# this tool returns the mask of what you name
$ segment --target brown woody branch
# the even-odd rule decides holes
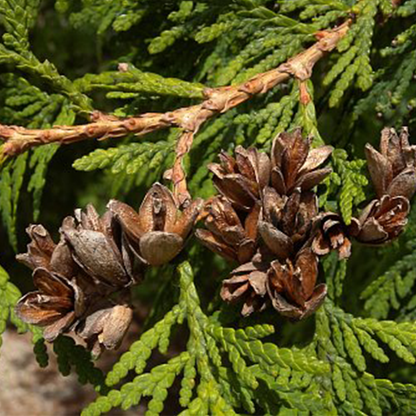
[[[101,139],[122,137],[130,133],[140,136],[163,128],[176,127],[182,128],[184,132],[184,141],[192,142],[192,137],[204,122],[217,115],[237,106],[258,94],[264,93],[293,76],[300,80],[306,80],[311,76],[313,65],[328,52],[332,51],[348,30],[352,20],[348,20],[343,24],[332,30],[321,31],[316,34],[318,41],[309,48],[272,70],[259,74],[240,85],[206,89],[204,92],[206,99],[200,104],[182,108],[167,113],[147,113],[134,117],[121,119],[95,112],[91,116],[92,122],[86,125],[68,126],[55,126],[47,130],[32,129],[16,126],[0,125],[0,137],[6,142],[3,146],[3,155],[13,157],[33,147],[53,143],[68,144],[89,139]],[[178,167],[172,171],[172,181],[177,182],[174,175],[180,173]]]
[[[186,206],[191,199],[187,188],[186,175],[185,171],[183,168],[183,160],[187,153],[188,154],[192,146],[193,141],[195,132],[191,131],[185,131],[179,138],[176,145],[176,156],[173,167],[165,172],[164,177],[172,181],[174,193],[175,198],[181,206]]]

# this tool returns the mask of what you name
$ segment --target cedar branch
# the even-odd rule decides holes
[[[192,133],[188,138],[193,136],[204,122],[217,115],[225,112],[248,100],[255,95],[265,93],[279,84],[287,80],[292,76],[302,81],[308,79],[316,62],[335,48],[340,39],[346,35],[351,23],[351,19],[331,30],[320,31],[316,34],[317,42],[310,47],[274,69],[258,75],[239,85],[205,89],[204,94],[206,99],[200,104],[182,108],[164,113],[147,113],[134,117],[122,119],[112,116],[106,116],[99,112],[93,112],[91,116],[92,122],[84,125],[70,126],[55,126],[50,129],[28,129],[18,126],[0,125],[0,138],[4,140],[3,155],[9,157],[16,156],[33,147],[53,143],[68,144],[89,139],[101,139],[122,137],[130,133],[140,136],[163,128],[176,127],[182,128],[185,134]]]

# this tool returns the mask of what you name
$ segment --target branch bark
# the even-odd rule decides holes
[[[164,175],[164,177],[172,182],[174,196],[181,206],[186,206],[191,201],[191,197],[188,191],[185,171],[183,167],[183,162],[184,158],[189,152],[192,146],[195,132],[188,131],[183,133],[179,138],[176,145],[176,157],[172,169],[167,170]]]
[[[91,118],[92,122],[84,125],[70,126],[55,126],[50,129],[28,129],[18,126],[0,125],[0,138],[5,142],[3,146],[3,156],[10,157],[16,156],[33,147],[53,143],[68,144],[90,139],[101,139],[122,137],[130,133],[140,136],[156,130],[172,127],[179,127],[183,129],[184,135],[190,134],[187,141],[192,143],[192,138],[203,123],[213,117],[239,105],[256,95],[265,93],[279,84],[293,76],[301,81],[308,79],[316,62],[335,48],[340,39],[346,35],[351,23],[351,19],[331,30],[321,31],[316,34],[317,42],[309,48],[272,70],[257,75],[240,85],[205,89],[204,94],[206,99],[200,104],[182,108],[167,113],[147,113],[134,117],[122,119],[105,115],[97,111],[92,113]]]

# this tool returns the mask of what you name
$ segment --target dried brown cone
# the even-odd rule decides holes
[[[180,205],[170,190],[157,182],[151,188],[146,195],[140,207],[138,212],[128,205],[119,201],[113,200],[107,205],[115,220],[120,224],[130,250],[145,264],[159,266],[167,263],[173,259],[183,248],[187,238],[190,234],[204,203],[199,198],[190,204],[181,212]]]
[[[331,212],[326,212],[320,215],[315,227],[316,227],[311,247],[314,253],[320,256],[323,256],[330,253],[330,251],[334,250],[338,251],[338,255],[340,260],[349,258],[351,254],[351,237],[357,236],[360,231],[360,226],[359,222],[356,218],[352,218],[351,223],[346,225],[339,214]]]
[[[401,196],[410,200],[414,194],[416,189],[416,146],[409,146],[408,133],[407,129],[403,128],[399,137],[394,129],[386,128],[382,131],[380,143],[380,153],[369,144],[366,145],[365,149],[369,170],[378,199],[384,195],[388,195],[392,197]]]
[[[68,330],[84,312],[85,308],[84,292],[80,285],[80,278],[77,266],[73,260],[68,246],[62,238],[59,244],[54,243],[48,231],[42,225],[32,225],[26,230],[32,240],[28,246],[28,252],[16,256],[18,260],[33,269],[33,279],[36,291],[28,293],[19,300],[15,309],[17,314],[24,322],[44,327],[44,336],[47,341],[53,341],[60,334]]]
[[[205,224],[209,230],[200,229],[196,230],[195,235],[201,242],[211,250],[231,261],[235,261],[241,264],[250,261],[257,249],[257,230],[260,211],[260,205],[256,204],[251,210],[248,215],[244,215],[242,220],[228,200],[220,196],[212,199],[206,207],[207,214],[205,220]]]
[[[272,185],[280,195],[290,195],[295,189],[300,188],[302,192],[310,190],[317,185],[327,176],[331,173],[331,168],[319,168],[327,159],[331,154],[334,149],[330,146],[323,146],[315,149],[311,149],[311,138],[304,139],[301,133],[301,129],[297,129],[290,133],[283,132],[276,137],[273,142],[271,157],[272,166],[271,179]]]
[[[221,194],[228,199],[233,206],[238,210],[250,211],[261,199],[262,190],[269,184],[270,176],[270,160],[267,154],[260,152],[253,148],[245,149],[238,145],[235,151],[235,159],[224,152],[219,153],[220,164],[212,163],[208,167],[214,174],[213,181],[216,187]]]
[[[103,300],[94,306],[94,309],[89,311],[85,318],[77,326],[75,331],[77,335],[87,342],[87,346],[91,351],[94,357],[98,357],[104,349],[110,350],[117,349],[120,345],[129,327],[133,317],[133,311],[131,307],[123,302],[120,304],[115,304],[107,300]]]
[[[316,284],[318,273],[318,258],[313,253],[310,248],[305,248],[299,252],[293,261],[288,258],[284,263],[277,260],[272,262],[269,271],[269,277],[267,289],[273,306],[279,313],[294,320],[304,319],[314,313],[324,300],[327,292],[326,284]]]
[[[318,212],[317,199],[316,195],[311,192],[301,193],[299,188],[295,189],[289,197],[280,195],[272,188],[265,188],[263,205],[264,215],[264,219],[259,222],[258,229],[263,241],[277,259],[283,261],[294,255],[309,237],[312,229],[313,223]]]
[[[374,200],[368,204],[361,214],[359,219],[360,231],[355,238],[362,243],[376,245],[387,243],[397,237],[403,230],[407,223],[407,219],[410,209],[410,204],[407,198],[400,196],[392,197],[389,195],[385,195],[379,200]]]
[[[231,277],[223,281],[220,294],[222,299],[227,302],[232,303],[243,302],[243,306],[241,312],[242,316],[247,316],[256,311],[260,311],[264,310],[266,306],[268,277],[267,273],[270,263],[262,260],[261,256],[257,253],[251,261],[240,266],[231,272]]]
[[[121,289],[132,284],[140,281],[142,277],[142,272],[122,234],[117,228],[118,224],[114,220],[113,214],[108,210],[101,218],[92,205],[88,205],[85,211],[75,210],[75,217],[68,217],[64,219],[60,231],[71,248],[72,256],[81,269],[94,281],[94,291],[101,290],[109,292]]]

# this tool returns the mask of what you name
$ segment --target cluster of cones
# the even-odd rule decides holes
[[[146,266],[158,266],[169,262],[180,252],[189,236],[203,204],[203,200],[197,200],[181,211],[172,193],[165,187],[157,183],[147,193],[138,212],[126,204],[115,200],[110,201],[106,212],[101,218],[90,204],[84,213],[76,209],[75,216],[65,218],[60,229],[60,241],[56,245],[47,230],[41,225],[31,225],[27,230],[31,240],[27,253],[18,255],[17,259],[33,270],[33,279],[37,290],[22,297],[16,307],[17,314],[25,322],[43,327],[45,340],[52,341],[61,333],[73,331],[84,340],[96,356],[103,348],[112,349],[118,346],[132,321],[132,310],[129,300],[129,286],[140,283]]]
[[[326,295],[326,284],[317,284],[319,257],[327,254],[332,250],[337,250],[341,260],[351,255],[351,237],[365,244],[378,245],[392,240],[404,229],[409,211],[409,201],[416,188],[415,147],[409,145],[407,130],[403,129],[399,137],[393,129],[383,129],[379,153],[370,145],[365,146],[370,174],[378,196],[362,212],[360,218],[353,218],[348,227],[336,212],[319,212],[317,196],[313,190],[332,170],[321,166],[331,154],[332,148],[327,146],[311,149],[311,139],[303,139],[300,130],[281,134],[274,140],[270,156],[253,149],[235,148],[235,158],[224,153],[220,153],[220,163],[208,166],[214,175],[214,182],[220,194],[212,199],[207,206],[205,222],[207,230],[197,230],[196,234],[200,241],[216,253],[239,264],[228,279],[223,281],[221,292],[222,300],[229,302],[243,302],[242,314],[246,316],[271,304],[280,314],[296,320],[309,316],[320,306]]]
[[[331,173],[331,169],[322,166],[332,152],[330,145],[311,149],[311,139],[303,139],[300,130],[281,134],[274,140],[270,156],[255,149],[236,148],[235,157],[220,153],[220,164],[210,164],[219,194],[206,202],[199,199],[191,202],[183,209],[173,194],[165,187],[157,183],[147,193],[138,211],[119,201],[111,200],[105,213],[101,218],[92,206],[87,207],[86,212],[76,211],[75,216],[65,218],[60,229],[60,241],[56,245],[43,225],[32,225],[27,230],[31,240],[26,254],[17,255],[17,259],[32,269],[36,291],[23,296],[16,308],[18,316],[26,322],[44,327],[44,338],[52,342],[60,333],[73,331],[84,340],[97,356],[103,348],[111,349],[118,346],[132,320],[132,310],[129,301],[129,287],[140,282],[145,268],[168,263],[182,250],[198,218],[204,218],[206,229],[198,229],[195,234],[201,242],[216,253],[239,265],[222,284],[221,295],[226,302],[243,302],[242,314],[246,316],[271,304],[281,314],[292,319],[302,319],[313,313],[326,297],[326,284],[317,284],[319,257],[337,249],[341,258],[347,258],[351,252],[351,236],[362,243],[377,245],[394,239],[404,229],[409,211],[409,201],[416,187],[415,147],[409,145],[407,131],[403,130],[399,137],[393,130],[384,129],[379,152],[367,144],[366,151],[370,173],[378,196],[347,226],[337,213],[319,211],[315,187]]]

